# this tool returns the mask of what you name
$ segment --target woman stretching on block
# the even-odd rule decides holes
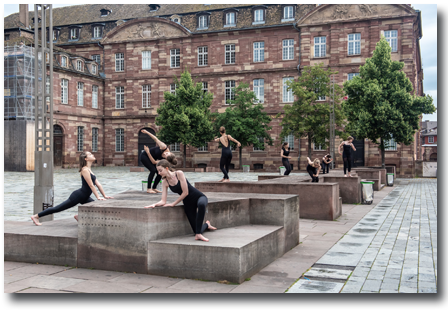
[[[315,159],[314,161],[311,161],[309,157],[307,157],[308,163],[307,167],[307,171],[312,178],[312,182],[319,182],[319,178],[318,176],[321,168],[320,161],[319,159]]]
[[[167,160],[163,159],[157,163],[157,169],[158,173],[162,178],[162,199],[157,203],[144,207],[147,208],[152,208],[160,206],[169,207],[173,207],[182,201],[184,205],[184,210],[194,234],[195,234],[195,240],[210,241],[201,234],[207,229],[212,230],[216,230],[216,228],[212,226],[208,220],[204,223],[205,214],[208,201],[207,197],[201,192],[192,186],[188,181],[182,171],[175,171],[171,168],[177,164],[177,159],[173,156],[169,156]],[[173,192],[179,194],[180,196],[175,202],[167,204],[168,187]]]
[[[57,206],[48,208],[30,217],[36,226],[43,225],[39,222],[39,218],[52,214],[60,212],[75,206],[78,204],[86,204],[94,201],[91,197],[92,191],[98,200],[112,199],[114,197],[106,196],[101,184],[91,170],[91,165],[96,159],[92,153],[88,152],[82,152],[79,157],[80,167],[79,171],[81,176],[82,187],[71,194],[67,200]],[[95,186],[99,189],[104,198],[99,196]],[[78,221],[78,214],[73,217]]]
[[[230,182],[228,174],[232,158],[232,152],[230,148],[230,140],[237,143],[237,148],[241,146],[240,142],[239,142],[230,136],[226,134],[225,127],[221,126],[219,130],[221,134],[221,137],[215,137],[214,142],[220,142],[222,146],[222,155],[220,161],[220,168],[225,176],[218,182]]]
[[[141,162],[150,172],[148,176],[147,185],[147,193],[161,193],[157,190],[157,186],[161,180],[161,176],[157,173],[156,164],[158,161],[166,157],[171,154],[169,150],[168,146],[161,141],[154,135],[147,131],[144,128],[141,132],[149,135],[156,143],[158,145],[150,149],[145,145],[144,150],[141,155]],[[151,153],[153,160],[150,160],[149,155]],[[155,174],[156,176],[154,182],[154,184],[152,184]]]

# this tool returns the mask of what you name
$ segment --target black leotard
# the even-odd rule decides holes
[[[184,211],[195,234],[201,234],[207,229],[208,225],[204,223],[205,214],[208,201],[207,197],[201,192],[195,188],[186,179],[188,188],[188,195],[182,200],[184,205]],[[171,191],[180,195],[182,194],[182,189],[179,178],[177,184],[174,186],[168,185]],[[175,173],[177,178],[177,171],[176,173]]]
[[[143,150],[141,157],[141,161],[142,163],[150,172],[148,176],[147,188],[150,189],[156,189],[158,184],[161,180],[161,176],[157,173],[156,165],[153,164],[149,158],[148,154],[144,151]],[[162,150],[157,146],[150,149],[149,148],[150,153],[154,160],[159,160],[163,159],[162,154],[164,152],[169,148],[167,146],[166,148]],[[156,175],[156,177],[152,186],[151,188],[151,185],[155,175]]]
[[[306,169],[310,176],[311,176],[312,180],[312,182],[317,182],[319,181],[319,177],[317,176],[312,176],[317,174],[317,168],[309,164],[308,164]]]
[[[232,158],[232,152],[230,148],[230,142],[227,135],[228,144],[227,147],[220,141],[222,145],[222,155],[220,161],[220,168],[222,171],[224,175],[224,179],[229,179],[228,173]]]
[[[343,153],[344,169],[344,173],[345,175],[348,168],[348,172],[351,172],[351,145],[348,145],[344,143],[343,146]]]
[[[289,175],[291,171],[291,166],[288,158],[286,158],[282,157],[282,163],[283,165],[286,169],[284,173],[284,175]],[[282,148],[283,155],[285,156],[289,156],[290,151],[288,149],[288,151],[284,148]]]
[[[81,188],[71,193],[70,198],[57,206],[48,208],[38,213],[38,217],[40,218],[44,216],[63,211],[74,206],[78,204],[85,204],[94,201],[91,197],[92,190],[82,175],[81,176],[82,184]],[[90,173],[93,184],[96,185],[96,177],[94,174]]]

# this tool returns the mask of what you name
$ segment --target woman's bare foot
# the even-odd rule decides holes
[[[224,179],[223,183],[224,182],[230,182],[230,180],[228,179]]]
[[[224,178],[218,181],[219,182],[223,182],[225,179]]]
[[[153,194],[157,193],[152,189],[149,189],[148,188],[147,193]]]
[[[162,193],[162,191],[160,191],[157,189],[151,189],[157,193]]]
[[[35,225],[36,225],[38,226],[43,225],[39,222],[38,217],[37,215],[33,215],[32,217],[31,215],[31,218]]]
[[[74,215],[74,219],[78,221],[78,215]]]
[[[351,177],[351,174],[349,172],[348,177]]]
[[[208,229],[211,230],[215,230],[218,228],[211,226],[210,221],[207,220],[206,223],[208,225]]]
[[[200,234],[196,234],[195,236],[195,240],[201,240],[207,242],[210,240],[206,238]]]
[[[347,175],[344,175],[344,177],[347,177]]]

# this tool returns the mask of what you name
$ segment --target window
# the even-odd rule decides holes
[[[100,65],[101,63],[101,56],[99,55],[91,55],[91,59]]]
[[[286,83],[290,80],[293,80],[293,77],[287,77],[283,78],[283,102],[287,103],[295,101],[294,100],[293,94],[292,90],[288,89],[288,84]]]
[[[116,53],[115,56],[115,71],[117,72],[124,71],[124,53]]]
[[[321,96],[318,95],[319,93],[319,91],[316,87],[315,92],[315,93],[319,96],[317,96],[317,101],[324,101],[326,100],[326,96],[325,95]]]
[[[203,15],[199,17],[198,24],[198,28],[200,29],[204,29],[208,28],[208,17],[205,15]]]
[[[49,95],[50,95],[50,78],[48,75],[46,78],[46,94]],[[46,97],[46,101],[48,102],[50,101],[50,97]]]
[[[77,85],[77,106],[83,106],[83,95],[84,83],[80,82],[78,82]]]
[[[72,40],[77,39],[79,38],[78,33],[78,28],[71,28],[70,31],[70,39]]]
[[[235,26],[235,13],[233,12],[228,12],[230,13],[226,13],[226,18],[225,25],[228,26]]]
[[[204,146],[198,147],[198,151],[201,152],[207,152],[208,150],[208,143],[205,143]]]
[[[390,51],[395,52],[397,51],[397,30],[392,30],[390,31],[386,31],[385,30],[384,35],[390,46],[392,50]]]
[[[94,27],[93,28],[93,38],[101,38],[102,32],[102,27],[100,26],[96,26]]]
[[[253,151],[262,151],[265,150],[258,147],[255,147],[254,145]],[[262,137],[258,137],[258,139],[260,143],[264,143],[264,138]]]
[[[397,150],[397,144],[394,139],[393,137],[389,140],[385,140],[384,142],[384,146],[386,151],[393,151]]]
[[[283,40],[282,45],[283,43],[283,60],[290,60],[294,59],[294,41],[293,39],[289,39],[287,40]]]
[[[78,126],[77,146],[77,151],[79,152],[83,151],[83,145],[84,127],[82,126]]]
[[[254,79],[253,84],[253,90],[256,96],[257,103],[264,103],[264,79]]]
[[[83,71],[83,65],[82,61],[78,60],[77,61],[77,68],[76,66],[77,71]]]
[[[98,108],[98,86],[94,85],[92,87],[92,108]]]
[[[7,40],[10,40],[10,34],[6,34],[4,35],[5,41]]]
[[[325,57],[326,55],[326,37],[315,37],[314,40],[314,57]]]
[[[202,90],[204,94],[208,92],[208,82],[202,82]]]
[[[119,109],[124,109],[124,87],[120,86],[122,87],[116,87],[116,108]]]
[[[150,85],[143,85],[142,88],[142,107],[144,108],[148,108],[150,107],[150,103],[151,87]]]
[[[92,152],[97,152],[98,150],[98,128],[92,128]]]
[[[105,17],[109,15],[111,12],[109,9],[102,9],[100,10],[101,14],[101,17]]]
[[[260,23],[258,24],[264,23],[264,10],[262,9],[258,9],[254,11],[254,22],[252,23]]]
[[[348,76],[348,80],[350,80],[354,77],[359,76],[359,73],[349,73]]]
[[[62,79],[61,82],[61,103],[64,104],[68,104],[68,80],[66,79]]]
[[[171,49],[170,52],[171,64],[171,68],[175,68],[180,67],[180,49]]]
[[[206,46],[202,46],[204,47],[198,47],[198,64],[199,66],[203,66],[208,65],[208,47]]]
[[[360,54],[360,48],[361,38],[361,34],[359,33],[355,33],[357,34],[349,34],[348,37],[348,55],[353,55]]]
[[[177,85],[178,84],[173,83],[171,84],[170,85],[170,93],[174,94],[175,95],[176,95]]]
[[[264,61],[264,42],[255,42],[254,45],[254,62],[260,62]]]
[[[170,151],[173,152],[179,152],[180,150],[180,143],[178,142],[175,143],[170,145]]]
[[[428,143],[434,143],[434,136],[428,136]]]
[[[229,44],[225,46],[225,64],[235,64],[235,44]]]
[[[293,19],[294,17],[294,10],[293,6],[285,6],[283,12],[283,19]]]
[[[57,34],[58,36],[57,32],[58,34],[57,30],[53,30],[53,41],[56,41],[57,39]]]
[[[313,146],[314,149],[313,150],[317,151],[324,150],[325,145],[317,143],[314,143]]]
[[[225,104],[231,104],[231,100],[234,100],[235,96],[234,90],[233,90],[235,87],[235,81],[231,80],[232,81],[226,81],[225,84],[225,100],[226,100]]]
[[[63,67],[67,67],[67,57],[63,56],[61,58],[61,66]]]
[[[92,64],[92,74],[97,74],[97,65],[96,64]]]
[[[289,147],[291,151],[292,150],[294,149],[294,140],[295,138],[293,134],[289,134],[288,136],[284,137],[283,141],[289,143]]]
[[[172,21],[176,23],[180,23],[179,18],[174,18]]]
[[[116,129],[116,147],[115,151],[118,152],[124,152],[124,130],[123,128],[120,128]]]
[[[151,69],[151,51],[143,51],[142,54],[142,70]]]

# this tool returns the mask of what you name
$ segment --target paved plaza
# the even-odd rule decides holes
[[[341,217],[334,221],[300,219],[300,244],[241,284],[235,284],[224,281],[215,282],[129,273],[5,261],[5,292],[38,293],[265,293],[437,293],[437,179],[397,179],[395,187],[385,187],[375,194],[373,205],[343,204]],[[34,173],[5,172],[5,182],[4,220],[9,223],[13,221],[31,221]],[[130,189],[141,190],[141,181],[147,179],[147,173],[129,173],[129,167],[97,167],[94,171],[109,196]],[[62,169],[55,172],[55,204],[64,201],[72,191],[80,187],[80,178],[77,169]],[[191,182],[220,180],[222,173],[185,173]],[[258,175],[271,173],[235,173],[230,176],[233,181],[256,181]],[[56,220],[74,221],[73,215],[77,213],[77,207],[54,216]]]

